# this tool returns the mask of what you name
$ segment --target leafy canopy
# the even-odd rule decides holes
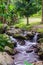
[[[28,17],[29,15],[29,17],[33,14],[37,13],[40,9],[40,7],[38,5],[37,7],[37,2],[39,1],[33,0],[19,0],[15,2],[16,8],[17,13],[18,12],[20,16],[24,16]],[[39,2],[38,4],[39,5]]]

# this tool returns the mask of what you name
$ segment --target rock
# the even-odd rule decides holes
[[[19,51],[18,50],[14,48],[14,55],[19,53]]]
[[[6,50],[4,51],[11,55],[14,55],[14,53],[13,49],[7,46],[6,45],[4,50]]]
[[[39,38],[43,38],[43,33],[39,33],[38,36]]]
[[[21,29],[15,29],[14,27],[12,28],[11,28],[5,32],[9,35],[13,35],[12,36],[15,34],[19,34],[23,32],[22,31]]]
[[[34,36],[34,35],[31,31],[29,34],[29,31],[26,35],[26,38],[30,40],[32,40]]]
[[[29,47],[27,47],[26,52],[26,53],[30,53],[34,51],[34,49],[33,45]]]
[[[14,47],[17,47],[17,43],[16,42],[12,44],[14,44]]]
[[[33,63],[31,64],[33,65],[43,65],[43,61],[38,61]]]
[[[11,47],[6,46],[5,48],[5,52],[6,52],[10,55],[14,55],[18,53],[18,52],[15,48],[13,49],[9,48]]]
[[[16,42],[12,40],[11,39],[11,44],[15,47],[17,47],[17,42]]]
[[[17,26],[15,26],[15,29],[19,29],[19,27]]]
[[[18,40],[19,44],[21,45],[25,45],[25,41],[23,40]]]
[[[24,35],[20,34],[14,34],[14,36],[13,37],[17,39],[26,40],[26,37]]]
[[[36,53],[40,50],[37,48],[37,45],[32,45],[33,48],[35,53]]]
[[[42,58],[43,60],[43,43],[39,43],[37,46],[37,47],[39,50],[38,49],[38,54],[41,60]]]
[[[29,49],[31,50],[27,50],[26,53],[30,53],[33,52],[33,49]]]
[[[41,39],[38,39],[38,43],[43,43],[43,38],[39,38]]]
[[[13,63],[13,59],[5,52],[0,52],[0,65],[12,65]],[[15,64],[14,63],[14,65],[15,65]]]
[[[38,36],[38,41],[40,44],[40,42],[43,37],[43,33],[39,33]]]

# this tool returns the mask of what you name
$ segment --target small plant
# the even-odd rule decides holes
[[[24,63],[26,65],[32,65],[32,64],[27,62],[26,60]]]

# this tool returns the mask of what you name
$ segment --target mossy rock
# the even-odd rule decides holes
[[[39,38],[41,39],[38,39],[38,43],[43,43],[43,38]]]
[[[40,59],[43,59],[43,51],[39,51],[38,54]]]
[[[31,64],[33,65],[43,65],[43,61],[38,61],[33,63]]]
[[[30,33],[32,34],[27,34],[26,37],[28,40],[32,40],[34,36],[34,34]]]
[[[13,49],[7,46],[5,46],[4,51],[11,55],[14,55],[14,53]]]
[[[14,55],[19,52],[14,48],[15,49],[13,49],[7,46],[6,45],[4,49],[5,51],[6,52],[10,55]]]
[[[24,36],[20,34],[14,34],[13,36],[14,38],[19,39],[25,40],[28,39]]]
[[[38,36],[38,38],[43,38],[43,33],[39,33]]]
[[[38,53],[39,57],[43,57],[43,43],[38,43],[37,48],[38,46],[39,51],[38,49]]]
[[[14,47],[14,46],[11,41],[8,35],[4,34],[0,34],[0,51],[4,51],[4,47],[7,46],[8,46],[13,49]],[[10,42],[9,43],[9,41],[10,41]]]

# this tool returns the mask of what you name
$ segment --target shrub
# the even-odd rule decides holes
[[[4,34],[0,34],[0,51],[4,51],[4,47],[6,46],[10,46],[8,47],[13,48],[13,44],[11,44],[11,41],[8,35]],[[10,42],[9,43],[9,41],[10,41]]]

